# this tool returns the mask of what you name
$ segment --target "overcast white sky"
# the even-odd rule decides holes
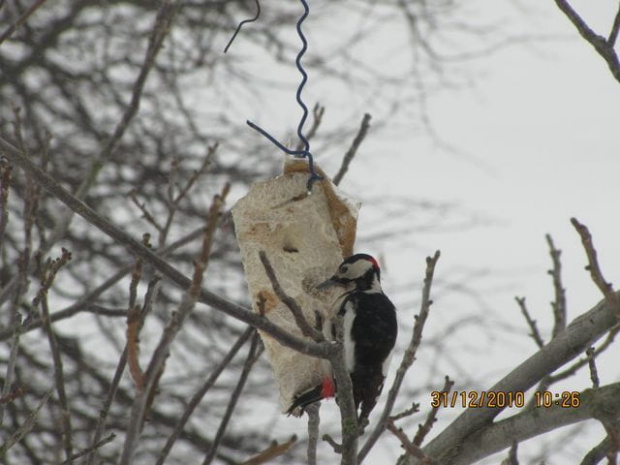
[[[489,373],[487,388],[535,350],[514,300],[515,295],[525,296],[544,336],[549,334],[553,293],[550,277],[545,273],[551,266],[544,235],[551,233],[558,248],[563,249],[564,284],[567,289],[569,322],[602,299],[585,270],[586,258],[577,235],[569,221],[573,215],[590,227],[606,278],[620,287],[620,221],[618,217],[620,194],[620,83],[614,80],[603,60],[584,42],[551,0],[542,2],[478,0],[468,5],[467,12],[487,17],[504,35],[542,36],[538,39],[505,48],[489,57],[458,64],[472,81],[472,86],[430,96],[427,108],[431,123],[443,141],[461,149],[461,155],[438,149],[405,114],[390,123],[390,128],[371,133],[341,187],[355,197],[371,199],[380,205],[362,207],[359,228],[361,234],[378,229],[376,224],[382,198],[399,197],[449,203],[457,207],[445,223],[458,225],[447,231],[416,231],[420,218],[405,216],[391,219],[386,228],[410,228],[417,235],[403,244],[402,236],[382,240],[367,252],[382,256],[386,269],[384,288],[394,290],[422,280],[425,256],[440,248],[442,255],[437,271],[438,280],[457,282],[460,278],[484,297],[491,319],[522,331],[507,343],[506,334],[487,335],[479,341],[474,331],[468,344],[475,349],[457,358],[464,368]],[[311,105],[318,98],[328,109],[323,125],[329,125],[330,118],[348,117],[357,109],[356,125],[365,111],[373,112],[374,124],[381,125],[381,110],[365,107],[362,101],[343,109],[340,92],[313,83],[311,75],[306,94]],[[606,36],[618,6],[617,1],[579,1],[573,3],[602,35]],[[395,48],[396,31],[368,49],[367,62],[387,73],[396,60],[382,51]],[[461,308],[453,299],[437,299],[429,328],[430,334],[457,317]],[[601,362],[601,383],[618,381],[618,351],[615,347]],[[588,428],[597,433],[581,449],[569,447],[567,454],[577,463],[586,449],[602,439],[599,426],[592,424]],[[297,121],[298,109],[289,102],[285,115],[279,106],[268,121],[271,129],[278,124],[277,113],[286,121]],[[459,227],[464,211],[484,219],[487,223],[471,228]],[[341,160],[334,154],[317,154],[317,160],[333,172]],[[589,388],[587,374],[574,380],[575,389]],[[399,293],[400,306],[413,302],[418,295]],[[466,280],[467,270],[477,270],[478,276]],[[459,378],[459,373],[438,373],[440,379],[446,374]],[[318,37],[322,31],[310,30],[311,37]],[[400,308],[405,316],[414,310],[410,308]],[[477,305],[474,298],[461,306]]]

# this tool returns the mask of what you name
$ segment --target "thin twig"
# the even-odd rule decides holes
[[[19,342],[21,334],[21,325],[22,317],[18,312],[11,320],[12,323],[13,337],[10,343],[10,352],[5,375],[4,384],[0,396],[3,399],[8,399],[10,396],[13,383],[19,350]],[[5,412],[6,402],[0,402],[0,425],[2,425]]]
[[[370,126],[371,114],[366,113],[363,118],[358,132],[353,141],[351,146],[347,152],[346,152],[339,170],[332,180],[335,185],[339,185],[342,179],[346,173],[352,161],[356,154],[359,147],[367,135]]]
[[[620,5],[615,16],[611,30],[608,37],[607,42],[610,47],[614,47],[617,40],[618,35],[620,31]]]
[[[132,272],[129,289],[129,299],[128,308],[131,309],[136,306],[137,294],[137,289],[139,284],[142,277],[143,259],[138,257],[136,260],[135,265]],[[143,235],[143,244],[148,247],[148,235]]]
[[[141,311],[136,305],[128,310],[127,315],[126,347],[127,349],[127,360],[129,368],[129,372],[132,380],[138,391],[141,392],[144,390],[146,381],[144,372],[140,366],[139,356],[140,352],[139,336],[142,326]]]
[[[588,358],[582,358],[567,368],[552,375],[545,377],[546,384],[544,390],[545,390],[552,384],[568,378],[573,375],[582,368],[588,364]],[[614,340],[617,331],[612,330],[604,341],[595,350],[593,354],[595,358],[611,346]]]
[[[525,297],[514,297],[519,306],[522,312],[531,331],[530,335],[534,340],[539,348],[542,348],[544,345],[544,341],[541,336],[537,327],[536,320],[533,320],[530,315],[525,302],[526,301]]]
[[[70,252],[63,248],[61,258],[47,264],[47,268],[41,276],[41,288],[34,300],[40,302],[42,317],[43,329],[48,339],[53,362],[56,390],[61,410],[61,423],[63,444],[66,458],[68,461],[73,454],[71,415],[67,395],[62,358],[60,354],[58,343],[56,335],[51,326],[49,319],[49,312],[47,294],[60,268],[66,264],[71,258]],[[33,301],[33,308],[38,307]]]
[[[576,218],[572,218],[571,222],[579,234],[581,238],[589,263],[586,268],[590,273],[592,279],[603,294],[607,303],[620,320],[620,301],[611,284],[606,281],[603,276],[597,258],[597,253],[593,245],[591,234],[586,226],[580,223]]]
[[[256,361],[263,351],[265,347],[260,344],[260,338],[257,333],[254,333],[248,355],[244,365],[236,387],[232,393],[224,414],[210,448],[203,462],[203,465],[209,465],[215,457],[221,441],[225,433],[232,415],[235,409],[248,378],[250,372]]]
[[[598,444],[587,453],[584,457],[580,463],[580,465],[597,465],[606,457],[609,450],[611,446],[611,440],[608,436]]]
[[[426,455],[419,446],[409,441],[407,436],[401,428],[397,428],[394,423],[392,419],[388,419],[386,423],[386,428],[396,436],[400,441],[402,446],[408,454],[421,460],[423,464],[430,464],[434,463],[431,458]]]
[[[209,147],[200,167],[192,174],[178,193],[174,196],[174,173],[177,171],[175,163],[173,165],[169,182],[169,197],[167,202],[168,214],[164,225],[159,231],[159,246],[162,247],[166,242],[175,217],[181,202],[190,191],[202,174],[204,174],[209,166],[218,148],[217,143]]]
[[[314,107],[312,112],[313,116],[313,121],[312,125],[306,134],[306,138],[310,141],[314,137],[320,126],[325,112],[325,107],[320,105],[319,103],[316,103]],[[299,140],[296,150],[302,150],[304,146],[303,142]]]
[[[501,465],[519,465],[518,456],[517,454],[518,450],[518,442],[515,440],[510,448],[508,456],[506,460],[502,461]]]
[[[595,33],[572,7],[566,0],[555,0],[556,5],[567,17],[573,24],[579,33],[599,54],[606,62],[612,74],[616,80],[620,81],[620,63],[614,48],[614,42],[610,41],[618,34],[612,34],[616,27],[615,24],[612,28],[612,33],[609,40]]]
[[[24,11],[21,16],[8,27],[5,30],[0,36],[0,45],[6,40],[11,37],[14,32],[42,5],[47,0],[36,0],[29,8]]]
[[[239,338],[226,355],[199,389],[192,397],[185,410],[172,431],[159,455],[155,465],[163,465],[168,455],[174,444],[182,432],[191,415],[204,397],[206,393],[210,390],[226,367],[228,366],[234,357],[255,331],[253,327],[248,327],[244,333]]]
[[[602,421],[602,423],[610,441],[610,446],[607,452],[606,456],[609,465],[617,465],[618,454],[620,451],[620,430],[618,427],[618,420],[606,420],[608,419]]]
[[[10,164],[3,158],[0,162],[0,258],[4,260],[4,253],[3,255],[5,233],[9,218],[8,202],[9,194],[9,190],[11,182],[11,177],[12,169]]]
[[[17,429],[0,447],[0,457],[4,457],[9,449],[15,444],[19,442],[33,429],[36,424],[38,415],[40,411],[47,402],[53,391],[53,389],[46,393],[34,410],[29,413],[25,420]]]
[[[561,250],[556,249],[552,237],[547,233],[546,238],[549,248],[552,260],[553,268],[547,272],[552,276],[555,294],[555,299],[552,305],[554,317],[554,325],[552,333],[552,337],[554,338],[566,329],[566,317],[567,311],[565,289],[563,288],[561,274],[561,263],[560,258],[561,254]]]
[[[241,465],[260,465],[270,463],[272,463],[272,460],[287,452],[295,443],[297,440],[297,436],[293,435],[286,443],[280,444],[275,440],[267,449],[255,456],[242,463]]]
[[[27,391],[27,390],[26,386],[22,385],[10,391],[6,396],[2,396],[0,399],[0,404],[3,405],[13,402],[17,399],[25,395]]]
[[[283,290],[275,274],[275,272],[265,252],[261,249],[259,256],[265,270],[266,274],[270,281],[273,289],[279,300],[285,304],[292,314],[298,327],[301,331],[303,335],[312,339],[317,342],[321,342],[325,340],[323,334],[311,325],[306,319],[302,309],[296,301]]]
[[[436,264],[440,257],[440,251],[436,251],[433,257],[426,257],[426,267],[420,312],[415,318],[415,322],[410,342],[403,356],[394,381],[388,395],[384,409],[378,422],[358,454],[358,460],[360,464],[368,454],[376,442],[385,430],[386,425],[407,372],[415,360],[415,356],[422,339],[422,333],[429,314],[432,302],[430,295],[435,268]]]
[[[596,365],[595,360],[595,352],[594,347],[590,347],[586,350],[586,354],[588,362],[590,373],[590,377],[592,381],[593,388],[597,388],[600,386],[600,382]]]
[[[306,407],[305,410],[308,416],[308,435],[307,458],[307,465],[316,465],[317,461],[317,450],[319,435],[320,417],[319,413],[320,407],[320,402],[317,402]]]
[[[432,408],[430,412],[429,412],[425,421],[422,425],[419,425],[418,430],[412,441],[415,446],[421,446],[424,440],[428,434],[431,430],[433,425],[437,420],[437,414],[439,410],[441,403],[435,407]],[[447,375],[445,378],[445,383],[441,393],[449,393],[454,385],[454,381],[450,380],[450,379]]]
[[[137,258],[135,266],[131,276],[129,291],[129,305],[127,311],[127,327],[126,336],[127,360],[131,377],[138,391],[142,391],[145,386],[145,376],[140,366],[139,359],[140,348],[139,341],[139,337],[144,321],[141,317],[141,312],[139,308],[136,304],[137,296],[137,288],[141,279],[142,273],[142,265],[143,261],[141,258]]]
[[[22,319],[21,315],[18,310],[18,306],[14,300],[9,310],[9,320],[8,329],[12,334],[10,345],[10,353],[5,374],[4,382],[0,397],[5,398],[9,395],[12,387],[19,348],[19,341],[21,333]],[[9,216],[8,205],[9,189],[11,181],[11,165],[4,159],[0,161],[0,257],[4,258],[3,252],[5,231],[8,223]],[[3,402],[0,406],[0,425],[2,425],[5,411],[5,405]]]
[[[79,458],[91,453],[95,450],[99,449],[103,446],[112,441],[116,438],[116,434],[112,433],[95,444],[92,445],[80,452],[72,455],[70,458],[60,463],[59,465],[68,465],[72,463]]]
[[[328,434],[324,434],[322,437],[322,440],[328,443],[336,454],[342,454],[342,445],[338,443]]]
[[[103,435],[106,424],[107,417],[113,402],[116,396],[120,382],[125,371],[128,355],[128,347],[126,345],[121,355],[113,378],[110,384],[107,395],[99,412],[99,416],[91,444],[90,451],[86,460],[86,465],[93,465],[95,458],[95,453],[98,449],[93,446],[99,443]],[[158,293],[161,286],[161,279],[155,278],[150,280],[145,298],[145,302],[142,309],[142,321],[152,309],[152,304]]]
[[[391,415],[390,418],[394,421],[396,421],[407,417],[419,412],[420,410],[420,404],[414,402],[410,407],[399,413],[394,415]]]
[[[188,178],[184,186],[179,191],[172,201],[175,206],[178,206],[180,203],[186,196],[198,180],[207,170],[210,167],[215,154],[218,150],[219,144],[215,143],[214,145],[208,147],[208,148],[200,167]]]
[[[137,197],[137,194],[135,188],[129,193],[129,197],[132,202],[141,212],[144,219],[150,224],[160,233],[163,231],[163,227],[159,224],[155,217],[150,212],[144,203],[141,203]]]

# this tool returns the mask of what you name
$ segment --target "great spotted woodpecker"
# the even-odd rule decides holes
[[[345,292],[341,299],[340,307],[337,313],[343,320],[343,341],[346,366],[351,376],[355,406],[362,409],[359,415],[359,422],[366,420],[374,407],[381,392],[397,336],[397,320],[394,306],[388,297],[383,293],[380,282],[380,269],[378,263],[372,256],[365,254],[356,254],[344,260],[332,277],[316,287],[320,289],[332,286],[342,286]],[[332,378],[326,378],[323,383],[297,396],[288,411],[289,415],[299,408],[303,411],[309,405],[325,398],[334,396],[336,389]]]

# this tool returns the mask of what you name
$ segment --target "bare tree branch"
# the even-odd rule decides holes
[[[333,319],[333,325],[336,335],[335,344],[332,343],[334,350],[329,358],[337,387],[337,400],[340,411],[341,419],[342,444],[338,444],[331,436],[327,434],[323,435],[322,439],[332,446],[334,452],[341,455],[341,465],[356,465],[358,461],[357,457],[358,437],[361,433],[357,418],[357,413],[354,401],[352,381],[349,372],[346,367],[343,340],[344,329],[342,316],[337,315]]]
[[[390,418],[394,421],[396,421],[409,416],[420,411],[420,404],[418,403],[413,403],[410,407],[399,413],[394,415],[391,415]]]
[[[618,323],[615,313],[609,306],[607,301],[603,300],[590,310],[577,318],[568,326],[565,331],[546,345],[486,391],[498,391],[509,392],[526,391],[545,376],[581,354],[588,347]],[[453,455],[462,444],[465,438],[491,423],[493,419],[500,413],[502,409],[482,408],[472,408],[465,411],[427,445],[424,449],[427,454],[438,460],[445,460]],[[405,459],[404,463],[410,464],[415,463]]]
[[[576,373],[580,369],[588,365],[588,357],[580,359],[565,369],[554,374],[546,377],[544,381],[544,385],[542,390],[544,390],[554,383],[568,378]],[[618,328],[612,329],[606,338],[595,350],[593,354],[595,358],[610,347],[614,341],[615,336]]]
[[[94,444],[80,452],[72,455],[70,458],[60,463],[59,465],[68,465],[75,462],[78,459],[88,454],[91,454],[94,450],[98,449],[112,441],[116,438],[116,435],[112,433],[107,436],[107,437],[102,439],[95,444]]]
[[[620,5],[616,14],[614,20],[607,42],[610,47],[614,47],[617,40],[618,34],[620,30]]]
[[[612,74],[616,80],[620,82],[620,62],[614,49],[615,39],[617,35],[617,28],[615,22],[610,35],[609,40],[594,32],[581,17],[572,7],[567,0],[555,0],[556,5],[567,17],[575,27],[579,33],[599,54],[606,62]]]
[[[558,428],[586,420],[600,418],[601,412],[620,414],[620,382],[596,389],[589,389],[580,393],[578,406],[569,408],[557,405],[547,408],[543,407],[532,409],[525,409],[520,413],[503,420],[484,426],[467,437],[462,443],[458,453],[450,463],[454,465],[462,465],[474,463],[482,458],[510,447],[514,441],[522,442],[528,439]],[[447,455],[442,455],[442,460],[446,460]]]
[[[0,447],[0,457],[4,457],[7,452],[12,446],[20,441],[36,426],[38,414],[47,402],[53,391],[51,389],[39,402],[36,408],[30,412],[24,422]]]
[[[48,262],[41,274],[41,288],[37,294],[33,302],[33,309],[39,305],[35,302],[40,302],[42,316],[43,328],[48,340],[52,357],[54,369],[55,384],[61,411],[61,424],[64,449],[67,461],[73,456],[73,444],[71,420],[71,413],[66,392],[65,379],[62,358],[59,349],[55,333],[51,326],[49,319],[49,311],[47,298],[47,294],[60,268],[66,264],[71,258],[71,253],[63,248],[61,257],[53,261]]]
[[[19,18],[6,28],[0,36],[0,45],[6,40],[11,37],[14,32],[23,24],[27,21],[27,20],[38,8],[44,4],[46,0],[36,0],[32,5],[25,10]]]
[[[597,388],[600,386],[600,382],[596,365],[595,360],[595,352],[594,347],[589,347],[586,351],[587,358],[590,371],[590,375],[592,382],[593,388]]]
[[[431,409],[424,423],[421,426],[420,424],[417,432],[413,439],[412,443],[416,446],[420,446],[423,444],[424,440],[428,434],[431,430],[434,423],[436,422],[437,414],[440,408],[440,404]],[[440,392],[446,394],[450,392],[454,384],[454,382],[446,375],[444,386]]]
[[[567,311],[566,304],[566,298],[565,291],[562,284],[561,271],[561,263],[560,258],[561,254],[561,250],[556,249],[552,237],[547,233],[546,238],[550,250],[550,254],[552,259],[553,267],[548,273],[552,276],[555,294],[555,299],[552,305],[554,317],[554,325],[552,333],[552,337],[555,337],[565,329],[566,325],[566,315]]]
[[[359,147],[365,138],[369,129],[371,117],[370,114],[365,114],[362,120],[360,128],[352,143],[351,147],[349,149],[345,154],[340,168],[337,174],[333,177],[332,182],[338,186],[346,173],[352,161],[356,154]]]
[[[428,457],[419,446],[411,442],[401,428],[397,428],[394,423],[390,417],[386,424],[386,428],[391,432],[398,438],[401,443],[402,447],[405,449],[407,454],[418,459],[422,460],[422,464],[426,465],[430,465],[434,463],[433,458]]]
[[[313,327],[306,319],[301,308],[294,299],[285,292],[280,285],[275,274],[275,272],[265,252],[261,250],[259,256],[273,289],[279,300],[283,302],[291,312],[299,329],[301,330],[303,335],[317,342],[321,342],[325,340],[322,333]]]
[[[584,457],[580,463],[580,465],[596,465],[600,463],[606,456],[611,447],[611,440],[608,436],[588,452]]]
[[[309,141],[314,137],[318,130],[322,122],[323,117],[325,112],[325,107],[317,103],[313,108],[312,115],[313,113],[313,120],[312,125],[309,129],[306,134],[306,139]],[[296,150],[302,150],[304,147],[304,143],[300,140],[297,145]]]
[[[591,235],[587,227],[579,222],[576,218],[572,218],[571,222],[581,237],[583,245],[587,255],[589,264],[585,267],[590,273],[592,279],[603,294],[609,305],[616,313],[619,320],[620,318],[620,301],[611,284],[604,279],[598,262],[596,250],[594,248]]]
[[[508,456],[506,460],[502,461],[501,465],[519,465],[518,456],[517,457],[518,447],[518,442],[515,440],[510,448]]]
[[[11,165],[5,160],[0,160],[0,256],[4,260],[3,250],[4,246],[5,233],[9,218],[8,202],[11,179]]]
[[[317,402],[306,407],[305,410],[308,416],[308,436],[307,459],[307,465],[317,465],[317,450],[319,435],[320,416],[319,413],[321,403]]]
[[[269,463],[275,458],[285,453],[294,445],[298,438],[294,435],[286,442],[282,444],[278,444],[275,440],[266,450],[242,463],[241,465],[260,465]]]
[[[539,348],[541,348],[544,346],[544,342],[540,334],[536,324],[536,320],[533,320],[530,315],[525,302],[525,297],[515,297],[516,301],[520,307],[522,312],[531,331],[530,335],[534,340]]]

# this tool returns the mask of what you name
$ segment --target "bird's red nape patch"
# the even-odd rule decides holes
[[[330,398],[335,396],[335,386],[332,378],[328,377],[327,377],[323,379],[321,394],[321,398],[325,399],[326,398]]]
[[[373,264],[374,268],[379,269],[380,269],[380,267],[378,261],[373,257],[371,256],[370,255],[368,260]]]

